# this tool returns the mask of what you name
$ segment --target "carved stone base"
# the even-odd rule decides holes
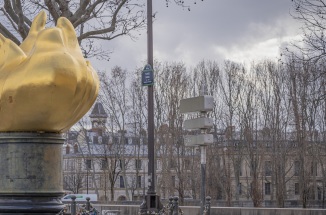
[[[62,165],[62,146],[64,139],[61,134],[48,133],[10,132],[0,133],[0,214],[58,214],[65,206],[61,203],[60,198],[63,194]]]

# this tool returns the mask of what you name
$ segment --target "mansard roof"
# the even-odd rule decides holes
[[[97,102],[94,106],[92,111],[90,115],[90,118],[107,118],[108,116],[104,109],[103,105],[101,104],[103,103]]]

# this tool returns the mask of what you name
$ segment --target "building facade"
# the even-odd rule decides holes
[[[325,143],[321,137],[299,142],[295,140],[296,134],[292,132],[287,133],[288,137],[274,140],[266,129],[255,132],[254,138],[242,138],[241,133],[228,128],[221,132],[213,132],[215,139],[214,144],[208,147],[207,153],[206,178],[207,195],[211,196],[213,200],[223,202],[223,206],[241,206],[241,202],[251,202],[250,206],[269,206],[288,207],[291,202],[302,205],[314,201],[325,202],[326,192],[325,188],[326,182],[326,156]],[[75,193],[96,193],[101,202],[132,200],[142,200],[147,191],[148,181],[148,162],[146,136],[145,131],[136,134],[127,129],[123,131],[108,130],[107,116],[102,105],[98,102],[94,107],[90,116],[91,128],[68,132],[66,143],[63,148],[64,168],[64,190]],[[182,203],[188,199],[199,199],[200,187],[200,155],[197,149],[184,146],[182,137],[183,133],[174,136],[168,133],[168,125],[162,125],[155,133],[156,160],[155,164],[157,176],[156,192],[163,200],[172,195],[179,195]]]

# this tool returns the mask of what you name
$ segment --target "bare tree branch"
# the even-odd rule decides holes
[[[57,21],[60,16],[60,11],[56,4],[55,4],[53,0],[44,0],[45,4],[47,7],[49,11],[55,22],[57,22]]]
[[[82,11],[82,10],[79,11],[80,13],[83,12],[83,14],[77,14],[76,15],[77,11],[74,16],[73,14],[72,20],[71,20],[75,28],[76,27],[80,25],[80,24],[85,22],[89,20],[91,17],[91,15],[94,10],[99,4],[103,2],[102,0],[98,0],[95,2],[91,5],[85,10]],[[122,2],[123,2],[121,6],[126,2],[126,0],[122,0]],[[79,18],[77,17],[81,17],[80,18],[73,22],[73,19]]]
[[[9,37],[14,38],[14,33],[8,34],[9,30],[5,33],[4,27],[9,25],[5,23],[10,23],[11,25],[23,39],[27,36],[31,23],[30,19],[31,19],[43,9],[49,12],[50,16],[48,20],[49,23],[53,22],[55,25],[59,17],[65,17],[72,22],[79,36],[78,40],[80,45],[86,45],[82,41],[86,39],[94,40],[111,40],[126,35],[133,39],[136,38],[133,32],[146,26],[144,8],[145,3],[141,3],[137,0],[117,0],[113,1],[101,0],[73,0],[69,1],[63,0],[49,0],[39,1],[33,0],[29,1],[15,0],[5,0],[0,3],[0,7],[3,6],[3,11],[6,18],[2,24],[2,32]],[[103,52],[110,53],[110,51],[104,50],[99,51],[95,50],[95,45],[90,49],[86,47],[82,50],[87,50],[85,53],[89,56],[94,56],[94,54]],[[12,40],[17,41],[21,40],[16,37],[16,38]]]
[[[17,24],[19,33],[23,33],[21,36],[24,38],[27,36],[24,37],[24,32],[28,32],[29,31],[29,27],[24,24],[24,22],[21,23],[20,21],[20,17],[16,15],[15,11],[14,11],[11,3],[10,0],[4,0],[4,7],[5,11],[9,14],[10,18]],[[16,4],[17,3],[21,3],[20,0],[17,0]]]
[[[25,31],[24,24],[25,26],[24,21],[24,17],[22,9],[21,1],[19,0],[15,0],[15,4],[17,7],[16,6],[16,11],[18,15],[18,29],[20,33],[20,34],[24,40],[27,37],[28,31]]]
[[[22,11],[24,10],[21,8],[21,2],[19,2],[20,6],[20,9],[18,9],[17,6],[18,6],[17,3],[13,4],[12,3],[13,9],[18,15],[19,11],[19,10]],[[27,22],[25,23],[29,26],[31,26],[32,23],[30,19],[25,16],[24,15],[25,14],[21,14],[23,15],[24,22]]]
[[[0,23],[0,33],[14,42],[19,45],[20,43],[20,42],[11,32],[7,30],[7,28]]]
[[[81,1],[81,2],[80,6],[73,15],[74,16],[70,17],[70,21],[73,23],[75,23],[79,17],[81,17],[84,13],[87,7],[90,3],[92,1],[88,0],[85,0]]]
[[[126,2],[126,0],[122,0],[120,4],[119,4],[112,17],[111,26],[107,28],[94,31],[90,31],[85,33],[85,34],[79,36],[78,39],[81,40],[82,40],[89,37],[90,36],[94,35],[103,34],[107,33],[112,32],[116,29],[116,26],[117,16],[122,7]]]

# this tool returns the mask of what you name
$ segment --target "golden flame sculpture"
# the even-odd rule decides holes
[[[67,130],[81,118],[91,107],[97,97],[99,86],[98,76],[88,61],[84,59],[78,43],[74,28],[68,19],[62,17],[58,19],[56,27],[45,29],[46,17],[46,13],[43,11],[35,17],[27,37],[20,46],[0,34],[0,132],[23,131],[54,132],[63,132]]]

